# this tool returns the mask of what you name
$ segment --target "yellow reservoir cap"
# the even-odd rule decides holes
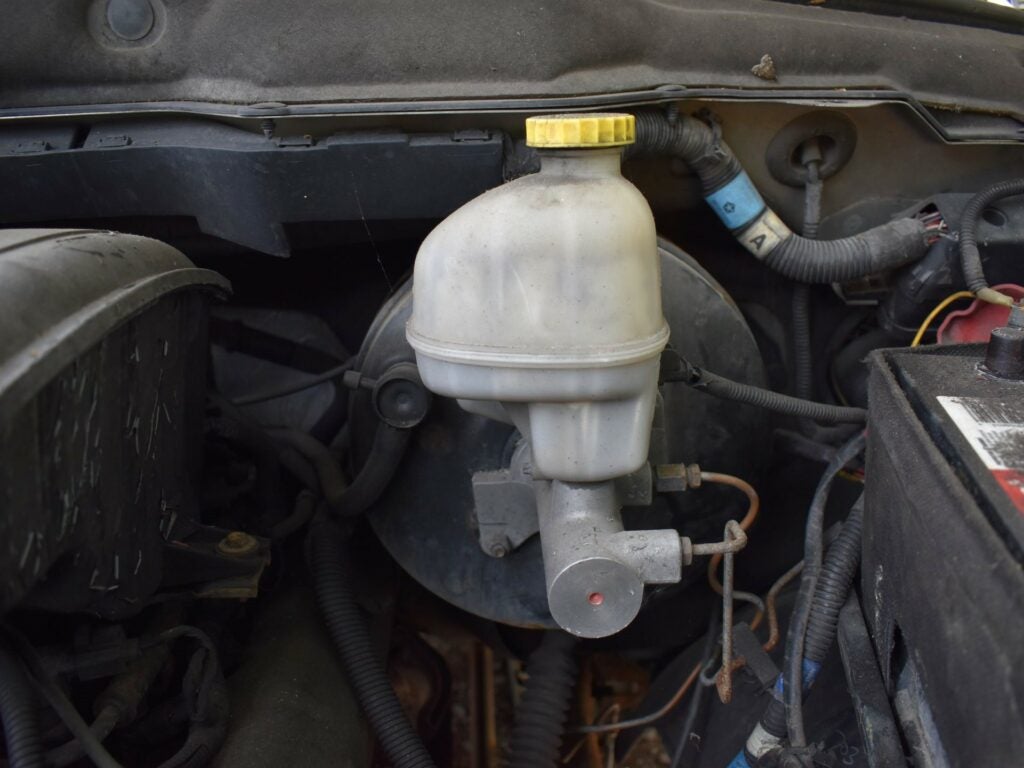
[[[597,148],[622,146],[635,143],[635,118],[633,114],[619,113],[591,113],[589,114],[564,114],[529,117],[526,121],[526,145],[543,149],[572,148]]]

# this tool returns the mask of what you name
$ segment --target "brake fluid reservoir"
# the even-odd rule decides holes
[[[653,216],[643,195],[620,174],[621,148],[635,140],[634,117],[626,114],[538,116],[527,120],[527,143],[541,151],[541,171],[487,192],[458,209],[433,230],[419,249],[414,272],[414,307],[407,331],[424,384],[435,393],[459,399],[466,409],[493,415],[505,414],[531,443],[535,476],[577,482],[605,480],[633,472],[646,462],[661,352],[668,341],[668,327],[662,315],[659,264]]]

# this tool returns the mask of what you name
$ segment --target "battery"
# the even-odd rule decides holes
[[[984,345],[964,345],[878,351],[871,356],[864,543],[862,566],[862,601],[883,676],[903,726],[908,748],[921,763],[936,765],[1024,765],[1024,382],[997,379],[983,370]]]

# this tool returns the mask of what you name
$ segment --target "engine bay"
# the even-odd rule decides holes
[[[33,766],[587,766],[807,767],[1013,765],[1024,751],[1024,153],[1020,88],[1006,88],[1024,56],[1015,18],[990,8],[956,20],[912,2],[903,16],[753,0],[726,5],[641,3],[618,12],[565,7],[523,21],[521,47],[507,51],[527,4],[486,4],[501,28],[490,32],[469,10],[352,10],[348,18],[318,2],[288,20],[267,3],[261,24],[230,2],[203,13],[186,3],[110,0],[51,15],[70,52],[49,66],[29,67],[25,52],[48,38],[41,12],[24,12],[11,27],[0,94],[0,706],[7,766]],[[322,61],[280,53],[280,70],[240,64],[240,42],[215,55],[214,41],[272,40],[273,29]],[[595,46],[575,27],[564,55],[543,28],[592,23]],[[359,47],[388,18],[394,21],[376,47]],[[694,36],[673,56],[657,42]],[[473,38],[458,54],[444,47],[462,34]],[[922,53],[901,68],[900,49]]]

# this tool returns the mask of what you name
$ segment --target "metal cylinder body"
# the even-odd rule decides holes
[[[645,583],[671,583],[679,580],[682,560],[680,537],[675,530],[624,531],[615,484],[611,482],[574,484],[553,481],[537,484],[537,506],[549,605],[552,616],[566,631],[581,637],[603,637],[620,631],[633,620],[641,607]]]

